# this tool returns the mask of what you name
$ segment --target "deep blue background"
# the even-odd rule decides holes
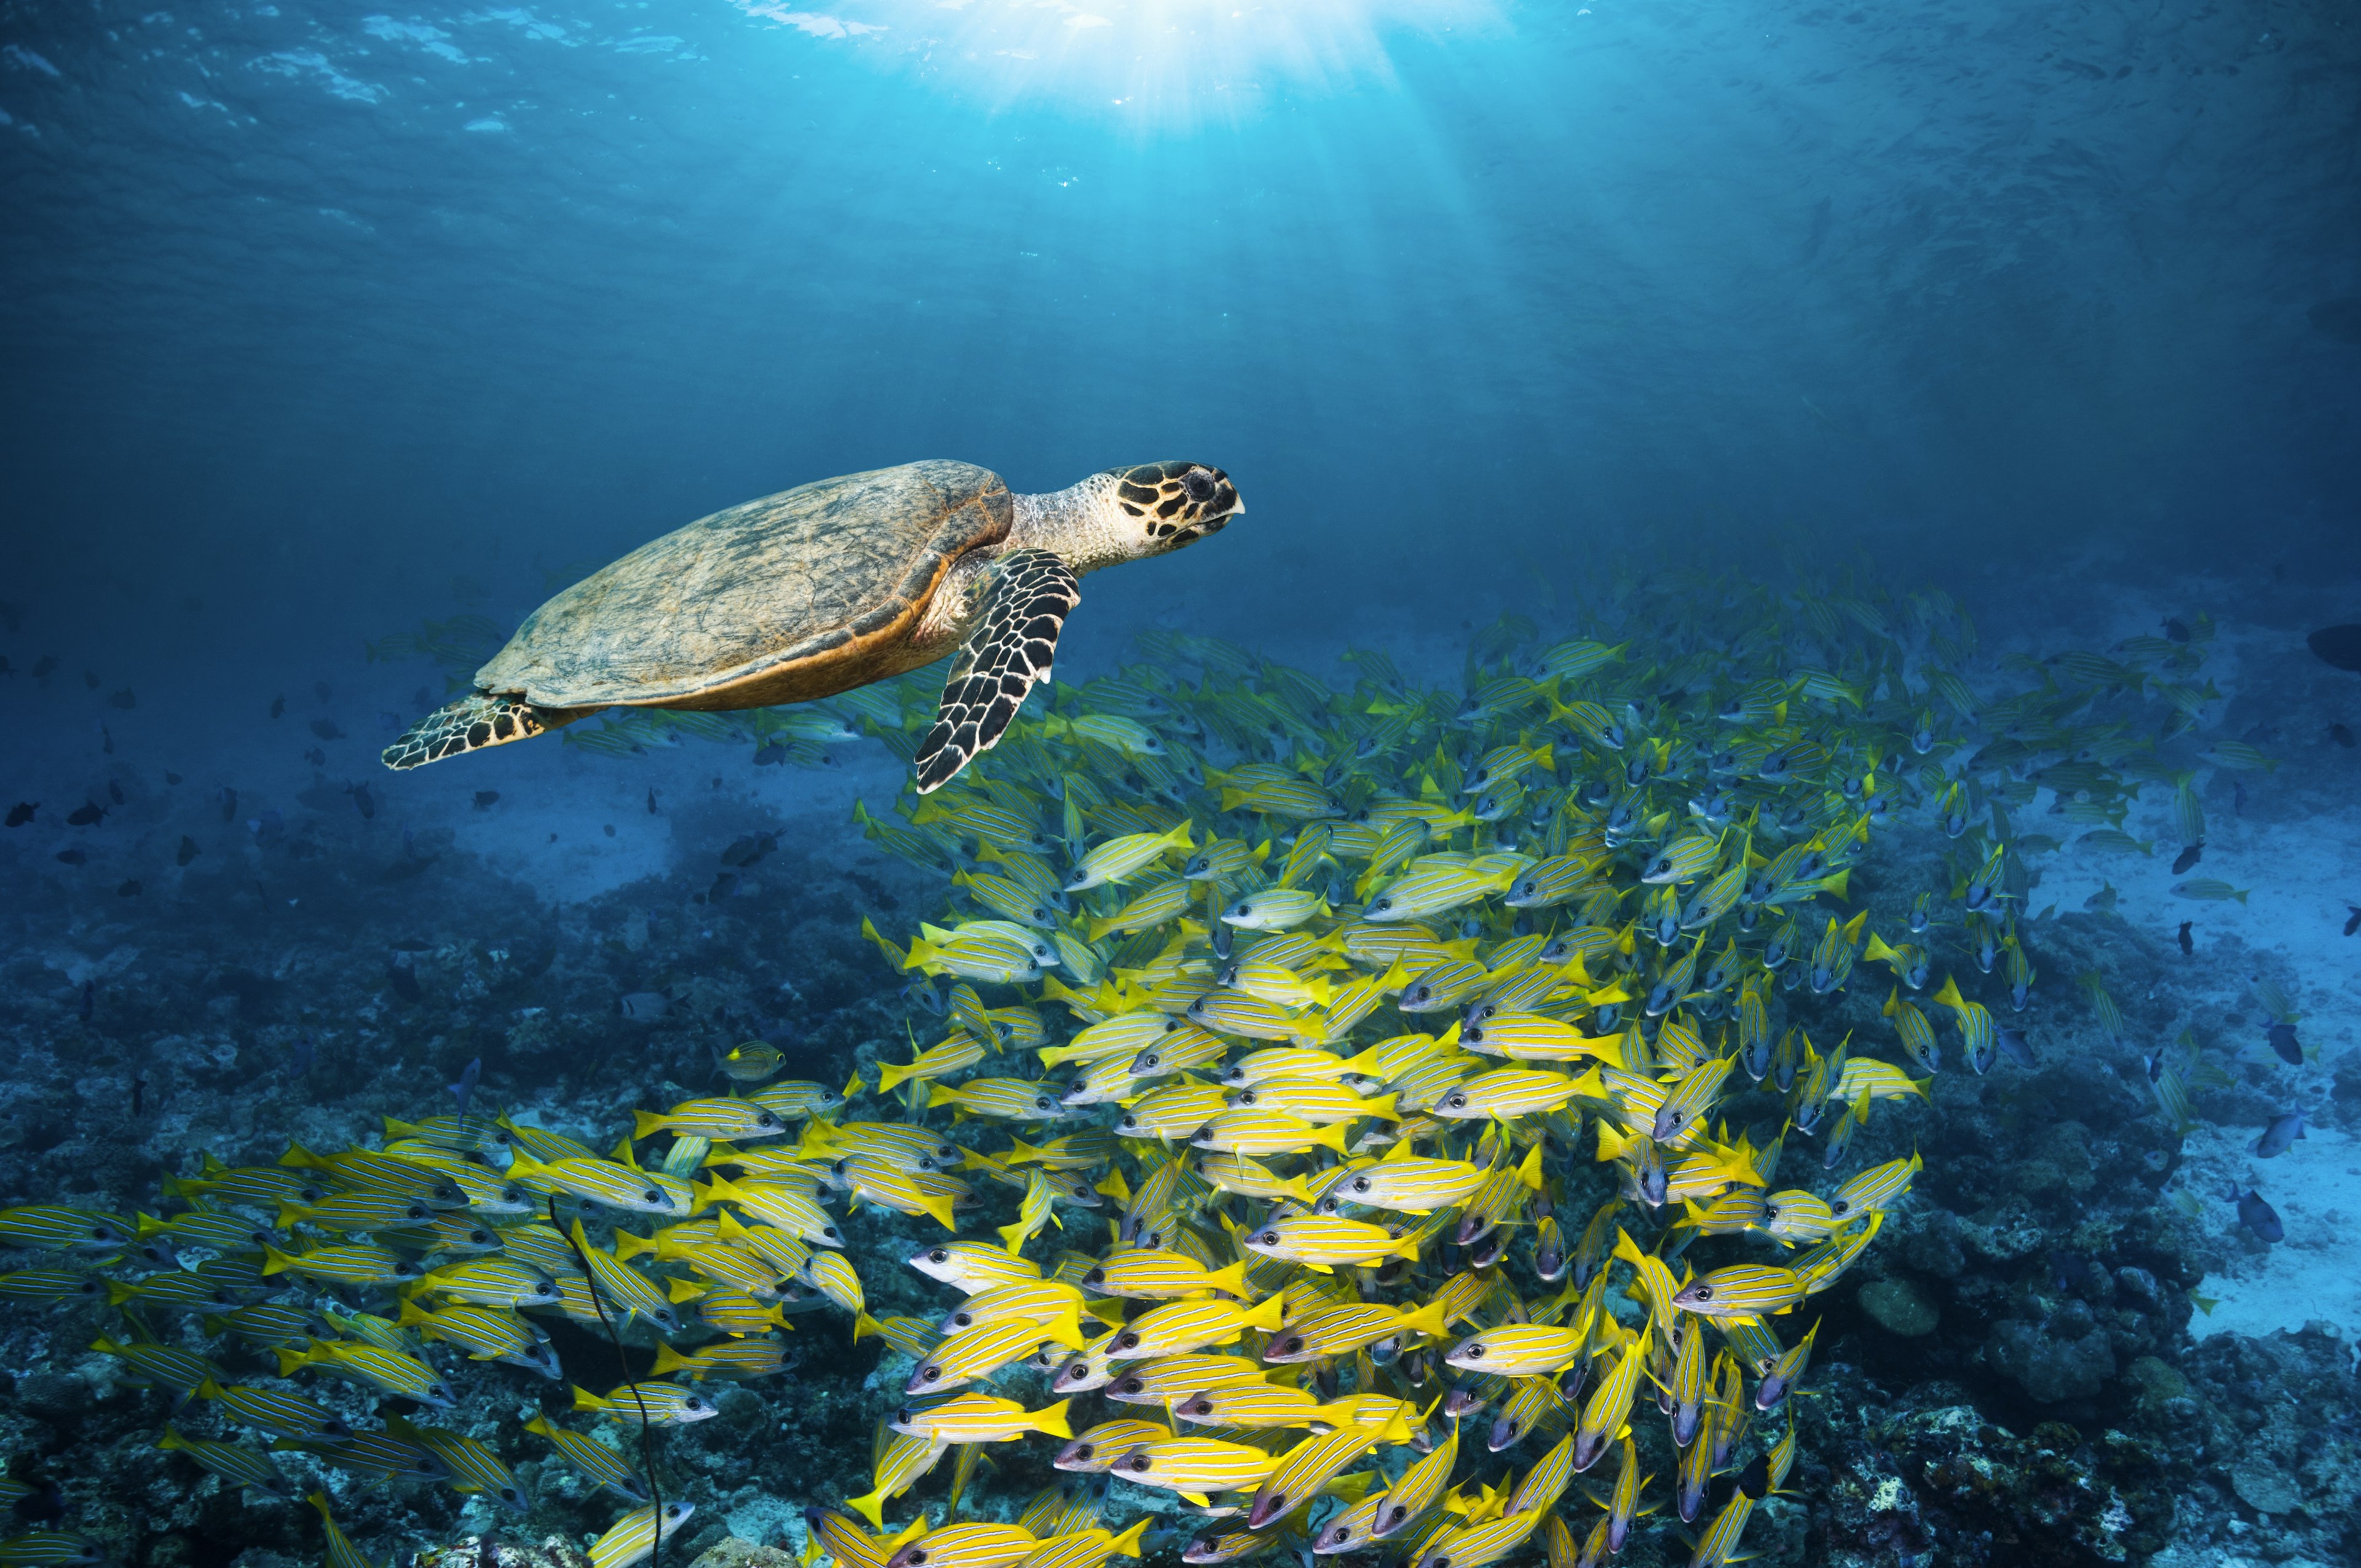
[[[544,597],[543,570],[601,559],[713,508],[813,477],[934,454],[971,458],[1042,489],[1112,463],[1186,455],[1228,466],[1251,503],[1246,522],[1177,561],[1093,580],[1087,635],[1163,610],[1229,633],[1439,624],[1665,553],[1751,566],[1852,555],[1976,592],[2024,576],[2279,565],[2310,577],[2355,537],[2361,345],[2320,330],[2313,307],[2361,293],[2361,28],[2333,5],[1595,4],[1097,7],[870,0],[826,15],[716,1],[401,13],[326,3],[154,10],[159,0],[8,0],[0,6],[0,396],[6,598],[31,619],[5,646],[137,675],[175,710],[223,687],[276,685],[451,605],[455,572],[481,581],[503,617]]]

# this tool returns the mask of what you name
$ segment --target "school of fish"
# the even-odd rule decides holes
[[[2028,861],[2059,842],[2029,815],[2116,837],[2142,787],[2171,790],[2187,844],[2204,837],[2192,774],[2156,760],[2207,704],[2203,620],[2098,653],[1977,664],[1974,627],[1946,598],[1698,581],[1617,587],[1590,618],[1619,639],[1544,642],[1531,621],[1506,617],[1474,638],[1461,692],[1416,690],[1380,652],[1354,652],[1348,690],[1204,637],[1143,634],[1144,663],[1054,696],[950,787],[855,819],[879,846],[950,880],[939,920],[868,937],[908,986],[909,1052],[840,1089],[789,1078],[786,1054],[753,1040],[719,1056],[727,1092],[647,1113],[609,1149],[471,1108],[387,1126],[377,1148],[289,1149],[278,1165],[189,1172],[153,1214],[53,1205],[0,1212],[0,1245],[49,1255],[0,1277],[0,1302],[106,1301],[126,1325],[95,1346],[176,1400],[159,1444],[260,1496],[304,1501],[273,1454],[299,1450],[355,1478],[427,1477],[523,1511],[524,1493],[491,1446],[396,1415],[357,1429],[305,1396],[306,1380],[332,1376],[445,1409],[456,1375],[561,1378],[543,1317],[661,1341],[648,1381],[572,1394],[576,1416],[523,1429],[623,1505],[589,1552],[595,1568],[631,1568],[688,1520],[693,1504],[652,1495],[631,1433],[716,1414],[709,1386],[783,1372],[790,1310],[836,1311],[901,1355],[904,1401],[879,1413],[867,1492],[811,1501],[807,1555],[848,1568],[1088,1568],[1149,1551],[1151,1517],[1109,1519],[1145,1487],[1194,1520],[1175,1544],[1187,1563],[1377,1552],[1413,1568],[1471,1568],[1521,1555],[1580,1568],[1612,1559],[1649,1512],[1681,1520],[1694,1568],[1736,1561],[1751,1514],[1788,1479],[1819,1297],[1847,1275],[1922,1168],[1916,1153],[1856,1162],[1861,1130],[1924,1099],[1937,1072],[2033,1061],[2016,1028],[2041,980]],[[846,1236],[869,1208],[939,1231],[906,1261],[942,1292],[936,1314],[873,1317]],[[923,675],[855,691],[794,729],[802,747],[865,730],[907,760],[935,705]],[[956,1517],[993,1450],[1034,1443],[1062,1474],[1007,1523]],[[2161,1113],[2184,1119],[2199,1052],[2184,1042],[2150,1068]],[[81,1537],[43,1531],[0,1544],[0,1563],[97,1562]],[[238,1382],[193,1345],[236,1340],[274,1353],[280,1376]],[[1946,872],[1905,886],[1874,848],[1904,833]],[[333,1568],[367,1563],[314,1490]],[[948,1454],[952,1473],[939,1521],[910,1496]],[[587,740],[712,717],[643,713],[566,740]],[[2219,742],[2209,766],[2265,766],[2251,748]],[[2079,990],[2103,1022],[2114,1006],[2090,975]]]

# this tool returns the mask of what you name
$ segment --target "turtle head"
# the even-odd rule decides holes
[[[1245,510],[1235,486],[1224,471],[1207,465],[1176,460],[1110,470],[1105,477],[1113,479],[1112,501],[1141,542],[1137,554],[1165,554],[1222,529],[1231,518]]]
[[[1219,530],[1245,510],[1233,481],[1221,469],[1199,463],[1177,460],[1113,468],[1091,476],[1069,490],[1051,495],[1018,498],[1018,518],[1011,546],[1033,545],[1056,551],[1080,574],[1121,562],[1170,553]]]

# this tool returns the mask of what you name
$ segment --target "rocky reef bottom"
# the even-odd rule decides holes
[[[444,1087],[479,1058],[478,1100],[587,1134],[716,1087],[714,1052],[757,1036],[788,1052],[790,1075],[839,1083],[880,1058],[906,1058],[898,986],[858,933],[862,916],[933,909],[941,888],[898,863],[848,849],[841,823],[780,820],[722,794],[675,820],[676,869],[585,903],[555,908],[423,833],[392,855],[330,811],[294,814],[278,842],[225,842],[167,892],[94,904],[21,865],[0,900],[0,1017],[10,1056],[0,1083],[0,1206],[54,1202],[154,1212],[161,1182],[212,1155],[230,1164],[273,1162],[291,1141],[334,1147],[450,1105]],[[2334,1327],[2200,1338],[2199,1283],[2264,1243],[2226,1223],[2219,1192],[2180,1203],[2182,1142],[2158,1113],[2136,1041],[2257,1033],[2226,974],[2272,975],[2277,956],[2240,950],[2197,969],[2107,914],[2072,913],[2044,927],[2049,973],[2100,972],[2125,1012],[2124,1039],[2099,1029],[2059,982],[2032,1020],[2038,1065],[1942,1074],[1919,1113],[1879,1117],[1861,1136],[1865,1161],[1919,1150],[1926,1170],[1861,1277],[1814,1303],[1825,1314],[1789,1491],[1761,1509],[1745,1543],[1763,1565],[2361,1563],[2361,1409],[2353,1344]],[[0,1302],[0,1452],[32,1495],[15,1504],[15,1527],[74,1530],[122,1562],[167,1568],[280,1568],[321,1558],[313,1512],[237,1490],[156,1443],[166,1420],[205,1421],[90,1346],[122,1323],[108,1307]],[[659,1438],[660,1480],[698,1511],[664,1555],[702,1568],[772,1568],[805,1546],[801,1509],[868,1490],[874,1423],[897,1399],[906,1360],[832,1310],[796,1317],[795,1372],[716,1391],[717,1417]],[[567,1381],[604,1389],[623,1371],[599,1338],[555,1322],[562,1383],[506,1366],[472,1367],[440,1424],[489,1444],[520,1478],[523,1514],[423,1482],[367,1485],[287,1453],[288,1475],[331,1490],[341,1526],[371,1557],[448,1568],[576,1568],[581,1544],[620,1510],[519,1428],[523,1417],[567,1410]],[[940,1292],[903,1266],[928,1223],[863,1209],[844,1226],[873,1314],[935,1312]],[[2208,1122],[2257,1126],[2290,1093],[2289,1069],[2250,1051],[2196,1105]],[[967,1508],[1003,1517],[1057,1475],[1013,1448],[969,1488]],[[2313,1124],[2361,1130],[2361,1078],[2348,1060],[2302,1069],[2334,1080]],[[1676,1525],[1651,1518],[1619,1560],[1647,1568],[1688,1558]],[[189,1318],[166,1326],[239,1375],[268,1378],[268,1354],[205,1337]],[[347,1417],[372,1414],[375,1396],[322,1379],[305,1390]],[[949,1466],[911,1497],[939,1509]],[[1153,1495],[1124,1493],[1109,1512],[1155,1509]],[[2302,1145],[2273,1174],[2299,1183]]]

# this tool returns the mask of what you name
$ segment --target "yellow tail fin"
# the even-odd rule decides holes
[[[1141,1554],[1141,1540],[1154,1515],[1142,1517],[1108,1543],[1109,1555],[1117,1555],[1137,1559]]]
[[[1206,1288],[1222,1294],[1243,1299],[1247,1291],[1246,1261],[1240,1260],[1225,1267],[1207,1274],[1203,1282]]]
[[[654,1376],[663,1376],[690,1365],[690,1359],[675,1351],[668,1343],[659,1341],[653,1365]]]
[[[1070,1399],[1062,1399],[1038,1412],[1033,1417],[1033,1430],[1038,1433],[1069,1439],[1073,1436],[1069,1419]]]
[[[882,1511],[885,1497],[884,1489],[881,1486],[866,1496],[847,1498],[847,1506],[870,1521],[872,1530],[882,1530]]]
[[[636,1110],[632,1113],[634,1121],[633,1140],[642,1140],[654,1135],[663,1130],[667,1119],[664,1114]]]
[[[1268,1332],[1278,1329],[1282,1323],[1285,1303],[1283,1294],[1274,1294],[1242,1315],[1242,1325]]]
[[[577,1412],[588,1411],[604,1411],[610,1408],[609,1401],[588,1392],[576,1385],[573,1388],[573,1409]]]

